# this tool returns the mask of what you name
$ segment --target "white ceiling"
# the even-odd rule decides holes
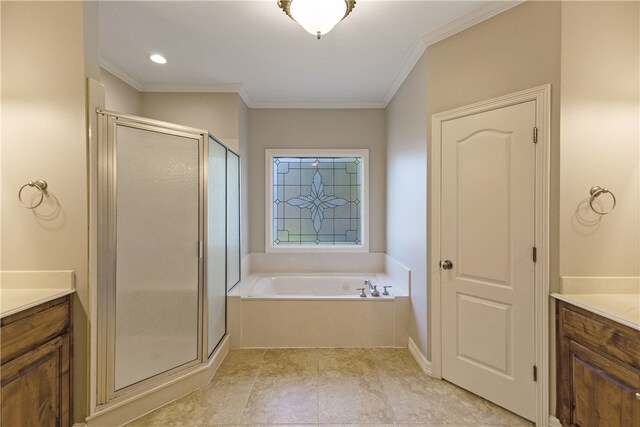
[[[320,40],[306,32],[279,9],[274,1],[234,1],[102,1],[99,5],[99,24],[101,65],[139,90],[150,91],[226,91],[239,92],[250,107],[385,107],[427,45],[511,7],[519,2],[489,1],[391,1],[358,0],[353,12]],[[153,64],[148,58],[151,53],[161,53],[169,62],[164,65]]]

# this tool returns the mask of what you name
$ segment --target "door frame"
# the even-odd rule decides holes
[[[549,289],[549,209],[551,84],[541,86],[483,101],[432,115],[431,144],[430,154],[431,158],[430,188],[431,224],[429,240],[431,251],[428,263],[430,271],[429,277],[431,285],[430,301],[431,319],[431,339],[433,376],[440,379],[442,375],[442,317],[441,300],[442,294],[441,271],[439,264],[441,257],[441,150],[442,124],[448,121],[496,109],[536,100],[537,145],[535,174],[535,245],[537,249],[537,261],[534,267],[535,277],[535,361],[537,368],[536,399],[536,425],[541,426],[547,425],[549,420]]]

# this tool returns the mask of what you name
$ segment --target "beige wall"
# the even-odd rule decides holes
[[[109,72],[101,68],[100,73],[99,80],[105,87],[105,108],[110,111],[138,116],[142,116],[142,94],[137,90]]]
[[[198,128],[209,131],[224,142],[241,156],[241,226],[241,248],[243,257],[248,253],[249,229],[249,216],[246,208],[248,201],[248,169],[247,165],[248,157],[249,108],[239,95],[232,93],[172,93],[140,92],[106,70],[100,69],[101,83],[105,86],[106,106],[107,110],[150,118]]]
[[[6,270],[75,270],[77,294],[74,303],[74,411],[76,422],[83,419],[87,409],[87,327],[88,293],[87,174],[85,108],[85,65],[83,49],[83,4],[79,2],[1,2],[2,106],[2,224],[1,269]],[[16,198],[17,191],[25,182],[42,178],[48,182],[48,196],[40,208],[30,211],[20,206]]]
[[[288,148],[313,149],[349,149],[369,149],[370,161],[370,252],[384,252],[386,247],[385,237],[386,183],[385,162],[386,150],[385,111],[380,109],[251,109],[249,115],[249,195],[249,252],[265,252],[265,149]]]
[[[104,69],[100,69],[100,81],[105,86],[106,104],[105,108],[111,111],[140,116],[205,130],[212,133],[235,151],[239,151],[240,115],[248,108],[237,93],[196,93],[174,92],[141,92]]]
[[[428,117],[435,113],[548,83],[552,85],[551,125],[550,230],[550,284],[552,291],[558,288],[559,266],[559,231],[560,101],[560,53],[561,3],[529,1],[429,47],[427,53],[429,59],[427,69],[429,89],[428,100]]]
[[[235,151],[238,151],[238,104],[241,99],[237,93],[192,93],[142,92],[142,116],[197,128],[209,131]]]
[[[241,228],[241,256],[246,256],[249,252],[249,236],[250,234],[248,201],[249,197],[248,185],[249,181],[249,124],[249,108],[242,99],[238,100],[238,146],[240,158],[241,176],[240,180],[241,194],[240,226]]]
[[[411,300],[412,312],[409,335],[418,346],[423,354],[430,358],[430,349],[428,343],[429,334],[427,321],[428,315],[427,280],[427,139],[427,58],[426,53],[415,66],[386,108],[387,178],[386,233],[387,254],[411,270]]]
[[[248,156],[249,108],[239,95],[232,93],[170,93],[140,92],[106,70],[100,69],[101,82],[105,87],[107,110],[150,118],[198,128],[209,131],[224,142],[241,156],[241,226],[241,248],[243,257],[248,253],[249,229],[249,216],[246,208],[248,201]]]
[[[83,2],[83,24],[84,32],[83,36],[85,69],[85,77],[100,81],[100,77],[101,69],[99,65],[100,60],[99,57],[100,50],[99,41],[99,5],[97,1],[91,1],[89,2]]]
[[[550,288],[553,292],[559,288],[559,202],[560,134],[560,82],[561,2],[529,1],[427,48],[428,62],[428,123],[430,136],[430,118],[432,114],[525,89],[549,83],[551,86],[550,212],[549,273]],[[551,408],[555,405],[554,329],[553,310],[551,310],[550,333],[550,373],[551,377],[550,392]]]
[[[640,87],[639,2],[565,2],[562,7],[561,181],[560,228],[560,275],[567,276],[640,276]],[[600,218],[588,208],[589,189],[596,184],[613,190],[618,200],[616,208],[610,215]],[[610,206],[611,200],[606,195],[601,197],[604,209]]]

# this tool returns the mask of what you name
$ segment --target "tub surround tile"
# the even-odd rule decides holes
[[[385,394],[383,384],[377,376],[365,377],[320,378],[319,397],[319,408],[320,422],[325,423],[394,423],[394,413],[388,398]]]
[[[257,378],[243,414],[242,423],[256,424],[267,423],[271,424],[278,423],[318,423],[318,379],[314,376],[287,376],[281,377],[261,376]]]
[[[218,369],[215,375],[217,377],[254,377],[258,374],[262,365],[262,360],[265,353],[265,349],[232,349],[227,355]]]
[[[253,347],[306,348],[317,347],[360,347],[393,346],[395,337],[394,317],[397,308],[393,299],[375,300],[373,298],[353,300],[330,301],[319,299],[293,300],[264,300],[247,298],[242,300],[241,318],[242,328],[242,346]],[[376,327],[362,320],[353,319],[376,318]],[[283,325],[274,329],[273,325]]]

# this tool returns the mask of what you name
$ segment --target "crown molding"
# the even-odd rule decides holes
[[[349,103],[331,102],[324,102],[297,103],[273,101],[254,101],[247,91],[243,84],[239,83],[217,84],[177,84],[155,83],[153,84],[142,84],[139,91],[144,92],[205,93],[237,93],[249,108],[296,109],[367,109],[384,108],[386,104],[382,102]]]
[[[258,101],[249,106],[252,108],[271,109],[384,109],[386,104],[383,102],[366,102],[358,103],[324,102],[326,103],[318,102],[303,103],[287,102],[280,102]]]
[[[368,109],[386,108],[411,71],[429,46],[516,6],[527,0],[509,0],[505,1],[493,1],[486,3],[462,16],[458,17],[435,29],[420,36],[413,45],[381,101],[375,102],[346,103],[334,102],[311,102],[307,103],[287,102],[254,101],[242,83],[214,84],[171,84],[159,83],[145,84],[138,77],[124,71],[103,57],[100,57],[100,66],[125,82],[140,92],[182,92],[237,93],[250,108],[297,109]]]
[[[115,65],[105,58],[100,55],[99,62],[100,67],[104,69],[140,92],[142,92],[144,85],[140,78],[124,71],[120,68]]]
[[[238,92],[239,95],[245,103],[249,108],[255,108],[254,106],[255,104],[252,99],[248,92],[246,90],[244,86],[245,85],[241,85]]]
[[[185,84],[179,83],[175,84],[169,83],[151,83],[142,85],[142,92],[190,92],[213,93],[239,93],[242,87],[241,83],[209,84]]]
[[[384,106],[388,105],[411,71],[420,59],[427,47],[445,39],[453,35],[501,13],[522,3],[527,0],[512,0],[508,1],[492,1],[481,6],[461,16],[456,18],[437,28],[420,36],[414,44],[409,52],[396,76],[390,85],[383,99]]]

